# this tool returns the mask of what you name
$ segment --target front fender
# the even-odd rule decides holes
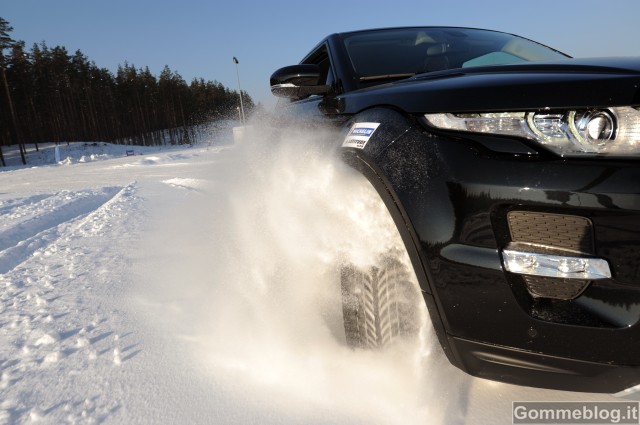
[[[427,258],[426,247],[446,243],[453,237],[456,228],[455,217],[448,186],[446,182],[450,174],[448,162],[441,154],[437,143],[433,143],[436,137],[428,133],[413,119],[391,109],[377,108],[361,113],[352,118],[345,126],[341,148],[343,156],[347,162],[365,174],[384,200],[394,219],[410,255],[414,252],[414,266],[418,273],[427,270],[423,261]],[[358,145],[350,142],[353,132],[361,123],[365,128],[375,124],[379,125],[368,138],[360,137],[362,143]],[[420,282],[424,293],[434,293],[425,271]]]
[[[425,261],[427,254],[421,241],[422,236],[417,234],[414,222],[429,215],[423,209],[430,203],[429,199],[434,197],[431,187],[428,183],[442,165],[432,153],[424,150],[428,143],[425,133],[409,118],[396,111],[389,109],[378,108],[363,112],[354,117],[344,126],[341,155],[345,162],[363,174],[376,190],[385,204],[393,219],[409,255],[439,342],[450,362],[458,367],[462,366],[447,336],[446,327],[434,294],[434,290]],[[352,130],[362,124],[368,128],[372,123],[380,125],[367,137],[365,143],[356,146],[348,141]],[[419,144],[413,155],[404,153],[404,147]]]

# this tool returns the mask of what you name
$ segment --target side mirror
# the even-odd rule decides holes
[[[297,65],[289,66],[277,70],[272,75],[270,79],[271,91],[275,96],[293,99],[300,99],[313,94],[323,94],[328,92],[331,87],[320,83],[320,78],[321,74],[319,66],[314,64],[301,64]]]

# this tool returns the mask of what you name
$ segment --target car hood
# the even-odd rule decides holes
[[[405,80],[351,92],[338,97],[344,113],[354,113],[376,106],[392,105],[411,113],[516,111],[525,110],[622,106],[640,104],[640,58],[600,58],[596,59],[570,59],[554,62],[534,62],[518,64],[454,69],[418,75]]]

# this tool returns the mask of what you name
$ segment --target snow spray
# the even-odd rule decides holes
[[[365,267],[387,248],[403,246],[396,228],[382,201],[366,179],[337,159],[335,145],[322,134],[290,129],[272,137],[269,128],[260,123],[244,130],[243,142],[236,145],[211,169],[204,195],[187,200],[177,213],[186,219],[178,226],[168,226],[169,238],[188,240],[178,249],[161,289],[173,308],[166,309],[173,326],[180,327],[192,345],[195,360],[205,362],[212,379],[228,383],[229,391],[240,393],[266,414],[281,418],[276,423],[308,423],[445,424],[463,423],[467,377],[446,361],[424,308],[421,340],[380,351],[354,350],[345,344],[340,296],[339,265],[346,261]]]

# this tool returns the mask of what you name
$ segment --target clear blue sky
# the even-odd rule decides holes
[[[423,25],[444,25],[486,28],[515,33],[549,45],[576,57],[599,56],[640,56],[640,0],[540,0],[530,1],[464,0],[374,1],[329,0],[318,2],[282,0],[278,1],[252,0],[179,0],[2,0],[0,15],[14,27],[13,39],[26,41],[28,48],[44,40],[50,47],[62,45],[71,53],[79,49],[99,66],[115,71],[125,61],[139,68],[147,66],[157,76],[165,65],[178,72],[188,83],[195,77],[218,81],[232,89],[237,89],[238,85],[233,57],[239,58],[240,85],[254,100],[268,107],[276,102],[269,92],[269,77],[276,68],[296,63],[326,35],[335,32],[377,27]]]

